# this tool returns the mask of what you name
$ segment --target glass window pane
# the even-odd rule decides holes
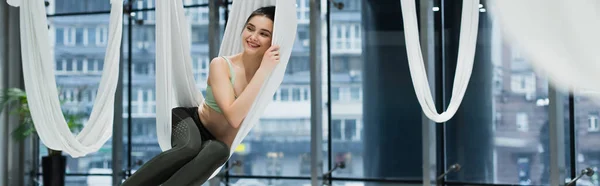
[[[575,129],[575,137],[576,143],[575,156],[577,174],[579,174],[583,169],[590,168],[596,172],[592,177],[584,176],[577,182],[577,185],[600,185],[600,176],[597,174],[600,167],[600,152],[599,148],[600,130],[598,119],[600,116],[600,103],[592,98],[593,94],[590,91],[580,90],[575,93],[574,99]]]
[[[82,28],[76,28],[75,31],[75,44],[79,45],[83,45],[84,41],[84,29]]]
[[[340,99],[340,87],[332,87],[331,90],[331,99],[335,101],[341,100]]]
[[[99,59],[96,61],[96,65],[99,72],[102,72],[104,67],[104,59]]]
[[[74,64],[73,59],[69,59],[71,60],[67,60],[66,71],[68,72],[72,72],[73,70],[73,68]]]
[[[93,72],[95,69],[96,68],[96,64],[95,60],[88,59],[86,62],[87,62],[87,68],[88,72]]]
[[[349,120],[345,120],[344,127],[344,139],[347,140],[353,140],[357,138],[357,133],[356,128],[357,130],[357,124],[355,119],[347,119]]]
[[[298,88],[294,88],[293,87],[292,92],[293,101],[300,101],[300,89]]]
[[[401,44],[404,37],[402,26],[400,2],[391,0],[381,1],[368,1],[348,0],[344,2],[344,9],[331,8],[330,24],[331,51],[330,72],[327,76],[331,81],[330,87],[331,101],[331,127],[332,150],[326,154],[333,160],[325,167],[326,171],[340,162],[345,162],[345,169],[334,172],[334,177],[359,179],[363,178],[376,179],[385,178],[417,180],[422,180],[422,130],[421,107],[414,96],[414,90],[409,73],[397,73],[404,71],[408,72],[408,65],[405,45]],[[369,40],[369,45],[355,45],[364,39]],[[337,182],[333,184],[363,184],[359,182]],[[353,5],[364,3],[369,10]],[[364,30],[371,34],[363,35],[355,30]],[[418,149],[407,153],[406,149]],[[403,148],[386,148],[394,146]],[[376,21],[366,21],[362,19]]]
[[[529,63],[527,58],[516,57],[514,51],[521,51],[516,45],[506,42],[507,38],[503,35],[502,28],[492,19],[488,13],[481,12],[479,22],[479,34],[471,80],[468,88],[459,110],[451,120],[445,123],[446,129],[446,163],[449,165],[457,163],[461,165],[460,173],[450,173],[446,179],[451,182],[469,183],[473,185],[486,184],[545,185],[549,183],[550,150],[549,145],[550,140],[548,108],[548,81],[543,75],[537,74]],[[443,33],[446,37],[447,44],[445,78],[447,82],[454,80],[457,60],[461,17],[462,4],[456,3],[444,2],[443,8],[450,11],[444,11],[446,28]],[[447,85],[446,90],[446,100],[450,99],[453,85]]]
[[[337,119],[333,119],[331,122],[332,129],[332,133],[329,135],[331,135],[333,140],[342,140],[342,120]]]
[[[84,65],[83,60],[79,59],[76,64],[77,64],[77,72],[82,72],[83,70],[83,63]]]
[[[125,122],[131,116],[131,152],[124,151],[124,157],[131,156],[132,162],[123,161],[123,167],[128,167],[130,162],[134,172],[142,165],[162,152],[158,144],[158,140],[156,132],[155,105],[154,99],[155,91],[155,70],[152,66],[155,62],[156,55],[155,50],[154,30],[155,22],[151,21],[145,21],[141,24],[136,22],[132,26],[132,38],[134,41],[132,46],[132,67],[127,67],[127,63],[123,64],[125,69],[132,70],[134,74],[131,85],[132,89],[131,96],[131,115],[128,115],[128,109],[123,109],[123,118]],[[124,123],[124,128],[123,139],[128,140],[127,131],[127,123]],[[146,8],[148,0],[137,2],[138,6]],[[146,11],[139,15],[144,15],[143,19],[147,20],[147,15],[154,11]],[[127,18],[124,16],[126,26],[122,32],[127,33],[128,25]],[[125,50],[123,55],[124,61],[129,61],[127,51]],[[123,105],[127,105],[128,100],[123,98]],[[123,87],[129,86],[126,80],[124,81]],[[127,46],[125,43],[125,48],[126,50]]]
[[[356,87],[352,87],[350,90],[351,98],[353,100],[359,100],[360,98],[360,88]]]
[[[95,45],[96,43],[96,28],[94,27],[89,27],[91,28],[87,28],[87,31],[88,45]]]
[[[65,36],[64,28],[55,28],[55,40],[57,45],[63,45],[64,43],[64,34]]]
[[[58,97],[65,102],[61,105],[68,122],[74,123],[80,125],[72,125],[71,130],[73,134],[78,134],[89,118],[95,101],[93,99],[96,95],[100,80],[100,74],[85,74],[81,73],[85,68],[85,59],[94,58],[101,58],[106,53],[106,47],[95,47],[81,45],[75,46],[57,45],[53,45],[53,58],[57,59],[57,70],[65,70],[69,72],[78,72],[80,73],[57,74],[56,85],[62,95]],[[102,184],[105,179],[109,180],[108,184],[110,184],[112,171],[112,137],[96,152],[77,158],[71,158],[68,154],[63,153],[67,158],[67,174],[82,174],[106,174],[109,176],[87,177],[75,177],[67,176],[66,181],[66,185],[87,185],[90,181]],[[72,16],[64,16],[48,17],[50,27],[73,28],[82,25],[103,25],[107,26],[109,22],[97,22],[93,20],[109,20],[109,14],[98,14],[94,15]],[[84,37],[84,28],[74,29],[78,44],[82,44]],[[42,158],[47,156],[49,152],[45,145],[40,143],[39,150],[40,164]],[[56,33],[52,39],[61,39],[65,35]],[[59,5],[66,2],[57,0],[52,4]],[[87,81],[81,81],[84,77]],[[71,116],[73,116],[74,120],[70,120]]]
[[[280,88],[280,94],[281,98],[280,96],[281,101],[288,101],[289,99],[289,89],[287,88]]]
[[[62,71],[64,70],[63,63],[64,65],[64,61],[62,59],[58,59],[56,62],[56,70],[58,71]]]

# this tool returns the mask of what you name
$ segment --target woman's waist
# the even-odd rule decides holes
[[[226,118],[221,114],[211,109],[204,104],[203,103],[200,113],[200,121],[204,126],[216,139],[221,141],[225,143],[230,146],[237,133],[237,129],[233,128],[228,122]]]

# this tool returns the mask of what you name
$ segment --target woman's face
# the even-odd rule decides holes
[[[244,30],[242,33],[242,40],[245,51],[250,54],[258,54],[262,55],[271,45],[272,36],[273,22],[272,20],[264,16],[255,16],[251,18],[245,26]]]

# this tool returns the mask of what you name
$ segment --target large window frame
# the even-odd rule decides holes
[[[482,185],[505,185],[503,184],[491,184],[452,182],[443,178],[437,182],[431,179],[444,173],[452,162],[445,162],[445,136],[446,126],[442,124],[435,124],[422,114],[423,164],[435,165],[433,170],[423,170],[423,178],[419,180],[352,178],[329,176],[323,177],[321,172],[314,173],[314,170],[323,170],[324,168],[315,166],[326,166],[325,170],[331,170],[332,153],[329,149],[325,160],[321,160],[318,153],[310,153],[312,175],[308,176],[258,176],[246,175],[242,176],[226,174],[218,181],[229,183],[229,179],[248,178],[256,179],[301,180],[313,180],[312,184],[330,183],[334,181],[352,181],[394,183],[400,184],[449,185],[475,184]],[[574,97],[572,93],[568,93],[568,111],[564,110],[561,93],[551,88],[549,96],[550,118],[550,133],[551,153],[556,157],[551,159],[551,185],[563,185],[565,178],[574,179],[580,171],[576,170],[576,146]],[[439,7],[438,11],[421,11],[421,26],[421,43],[431,46],[443,44],[445,40],[445,36],[435,30],[443,28],[445,23],[442,14],[445,10],[445,6],[440,6],[444,0],[419,0],[421,10],[431,10],[431,7]],[[432,55],[425,55],[426,67],[429,73],[430,83],[435,84],[432,88],[438,109],[442,111],[446,109],[444,95],[447,80],[444,80],[441,74],[446,63],[443,50],[436,50],[432,47],[423,47],[423,53]],[[113,174],[65,174],[69,176],[113,176],[113,183],[131,175],[131,168],[135,162],[132,162],[131,143],[127,143],[128,155],[124,157],[121,148],[113,147],[113,158],[120,161],[112,161]],[[302,0],[302,2],[309,1],[310,6],[309,11],[302,7],[302,13],[308,12],[310,25],[326,25],[328,33],[332,31],[329,25],[329,12],[333,5],[327,0]],[[121,50],[129,50],[127,60],[122,63],[132,64],[132,30],[137,21],[132,18],[131,13],[142,13],[156,10],[152,8],[134,9],[134,4],[126,2],[124,6],[126,22],[122,25],[129,28],[124,41],[128,47]],[[311,118],[311,134],[311,144],[311,150],[319,150],[323,141],[328,141],[327,147],[331,150],[332,135],[327,135],[328,139],[321,139],[320,132],[324,124],[331,134],[333,118],[329,117],[327,123],[320,123],[321,116]],[[131,142],[131,118],[123,121],[115,120],[113,144],[123,145],[123,136],[128,137],[127,141]],[[332,39],[330,35],[322,36],[328,44],[324,45],[317,44],[317,39],[312,37],[317,35],[319,30],[311,28],[309,32],[309,44],[313,50],[326,45],[328,69],[327,75],[331,75],[331,50]],[[95,28],[94,43],[89,43],[84,38],[84,44],[93,45],[106,45],[106,38],[100,37],[99,32],[106,32],[106,28]],[[109,11],[96,11],[94,12],[81,12],[49,14],[49,17],[102,14],[109,14]],[[564,156],[567,152],[570,156],[569,163],[570,175],[560,175],[560,171],[555,170],[561,167],[565,167]],[[127,107],[120,105],[115,106],[116,117],[120,115],[125,107],[130,115],[134,112],[131,107],[133,104],[130,98]],[[226,21],[228,12],[227,6],[223,6],[225,12],[220,12],[218,17],[208,15],[210,22],[219,21],[224,18]],[[321,90],[319,81],[311,81],[310,85],[312,92],[309,96],[320,95]],[[74,43],[74,34],[68,34],[64,28],[63,32],[64,36],[62,44],[67,45]],[[130,83],[125,87],[117,89],[116,95],[123,95],[123,89],[130,97],[134,93]],[[310,57],[310,72],[320,72],[317,63],[317,58]],[[323,113],[321,109],[328,109],[327,111],[331,117],[331,107],[325,107],[312,106],[312,113]],[[184,8],[209,7],[209,3],[201,4],[186,5]],[[320,99],[310,99],[312,105],[323,105],[324,100]],[[327,99],[332,100],[331,82],[328,82]],[[563,146],[565,132],[568,132],[569,147]],[[132,79],[132,69],[122,73]],[[123,135],[123,125],[129,128],[127,134]],[[563,113],[568,113],[569,120],[565,123]],[[326,18],[321,20],[319,15],[325,11]],[[216,52],[218,45],[213,44],[211,48]],[[127,163],[124,168],[121,163],[124,158]],[[563,125],[568,125],[568,131],[564,131]],[[231,0],[226,0],[225,5],[231,4]],[[597,127],[597,117],[594,118],[595,126]],[[323,161],[322,165],[314,162],[316,161]],[[319,53],[311,51],[311,56]],[[123,100],[116,99],[116,104]],[[325,7],[319,5],[323,1],[328,3],[322,3]],[[122,78],[119,86],[123,86]],[[313,78],[320,78],[320,74]],[[229,167],[229,163],[226,163],[225,167]],[[427,56],[436,56],[428,59]]]

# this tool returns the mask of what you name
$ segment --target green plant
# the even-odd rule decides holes
[[[17,88],[10,88],[5,90],[0,93],[0,112],[2,112],[4,108],[10,107],[12,104],[16,104],[10,112],[11,114],[15,114],[19,116],[21,121],[18,127],[12,131],[11,136],[16,140],[21,141],[25,139],[36,132],[36,131],[30,111],[27,100],[27,96],[24,90]],[[74,113],[67,112],[63,112],[66,121],[68,126],[71,131],[75,130],[79,130],[83,125],[80,123],[82,115]],[[63,152],[54,150],[48,148],[48,156],[59,155]],[[65,102],[61,99],[61,105]]]

